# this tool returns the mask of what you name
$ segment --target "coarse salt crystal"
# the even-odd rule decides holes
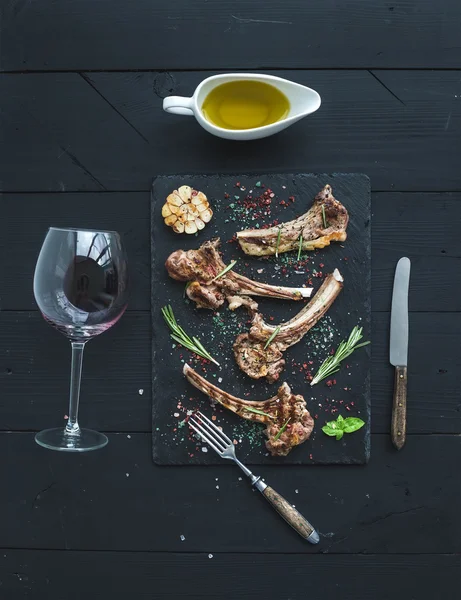
[[[208,558],[211,559],[213,558],[213,554],[209,553],[211,554],[208,554]]]
[[[173,416],[177,418],[180,416],[178,412],[175,412]]]
[[[299,490],[297,489],[295,489],[295,493],[298,494],[299,492]]]
[[[131,476],[130,475],[127,471],[126,476],[127,477]]]
[[[216,484],[216,489],[219,490],[220,489],[218,484],[217,486]]]
[[[185,541],[185,539],[186,539],[184,535],[180,535],[180,539],[181,541]]]
[[[128,434],[127,437],[129,439],[131,439],[131,435]]]
[[[143,395],[144,391],[143,389],[139,389],[138,391],[139,395]]]
[[[202,452],[206,453],[208,452],[208,448],[207,447],[203,447],[201,448]]]
[[[223,380],[222,377],[219,377],[218,380],[219,383],[222,383]]]

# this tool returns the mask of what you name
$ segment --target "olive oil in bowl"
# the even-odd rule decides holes
[[[221,84],[211,90],[203,102],[202,111],[205,118],[214,125],[223,129],[232,130],[245,130],[263,127],[285,119],[290,111],[290,103],[287,97],[277,88],[270,84],[255,80],[242,79]]]

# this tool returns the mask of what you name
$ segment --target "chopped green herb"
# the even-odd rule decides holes
[[[323,225],[324,229],[328,228],[327,227],[327,223],[326,218],[324,205],[322,203],[321,208],[322,213]]]
[[[302,252],[303,238],[302,234],[301,233],[299,240],[298,253],[297,258],[298,262],[300,260],[301,252]]]
[[[278,334],[280,332],[281,326],[278,326],[271,335],[266,342],[264,349],[268,349],[267,348]]]
[[[225,267],[214,279],[215,280],[221,277],[233,268],[237,262],[237,260],[233,260],[230,264]]]
[[[268,417],[268,418],[273,419],[274,417],[258,409],[253,408],[248,406],[245,406],[245,410],[253,413]]]
[[[257,182],[256,182],[255,186],[259,188],[260,186],[261,188],[261,182],[259,181]]]
[[[286,429],[288,424],[291,419],[291,416],[284,424],[277,433],[274,438],[274,441],[277,441]]]
[[[183,294],[183,297],[186,298],[186,294],[187,290],[192,283],[192,281],[190,281],[186,283]]]
[[[278,253],[280,241],[281,235],[281,227],[279,227],[277,239],[276,245],[276,249],[275,254],[276,258],[278,258]]]

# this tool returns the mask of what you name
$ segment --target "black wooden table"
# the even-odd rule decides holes
[[[458,0],[160,0],[3,1],[2,8],[0,97],[2,116],[0,243],[0,595],[3,600],[234,598],[303,599],[451,599],[459,596],[460,571],[461,345],[461,6]],[[181,172],[296,171],[310,172],[367,172],[373,191],[373,312],[372,439],[371,463],[365,467],[264,467],[260,471],[303,509],[323,533],[318,547],[308,546],[272,514],[262,499],[252,495],[232,467],[157,468],[151,461],[149,185],[153,174]],[[32,295],[32,271],[48,225],[114,228],[124,233],[130,255],[134,292],[129,310],[119,324],[86,348],[81,421],[108,433],[110,442],[106,449],[83,456],[52,453],[34,445],[34,431],[62,424],[67,404],[70,351],[66,340],[41,320]],[[199,81],[216,72],[242,69],[274,73],[318,89],[324,102],[316,114],[274,138],[246,144],[227,142],[205,134],[193,120],[163,114],[162,98],[169,94],[190,95]],[[389,429],[393,373],[388,363],[388,332],[392,276],[397,259],[404,254],[412,258],[408,436],[406,447],[399,454],[390,446]]]

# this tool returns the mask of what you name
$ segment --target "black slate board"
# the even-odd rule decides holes
[[[216,416],[216,421],[237,443],[238,456],[249,464],[362,464],[367,462],[370,454],[370,346],[357,350],[335,376],[336,384],[329,387],[324,382],[312,387],[308,384],[307,371],[315,372],[328,353],[358,324],[363,326],[365,339],[370,339],[370,291],[371,261],[370,238],[370,186],[368,176],[361,174],[269,174],[265,175],[171,175],[155,177],[152,187],[151,223],[152,271],[152,325],[153,459],[158,464],[216,464],[222,460],[193,437],[183,421],[188,412],[199,407],[207,416]],[[263,426],[245,421],[219,406],[212,408],[207,397],[190,385],[182,374],[183,363],[187,362],[211,381],[234,395],[252,400],[269,398],[276,393],[277,385],[250,379],[237,368],[232,351],[232,344],[237,334],[248,329],[248,316],[243,307],[232,313],[226,306],[217,313],[201,310],[184,298],[184,284],[170,279],[164,267],[165,259],[173,250],[196,248],[206,240],[216,236],[221,237],[225,263],[238,259],[235,270],[265,282],[300,287],[311,278],[315,293],[322,281],[319,272],[324,275],[339,267],[345,281],[343,290],[325,317],[296,345],[288,349],[285,355],[287,363],[279,381],[288,381],[294,392],[303,394],[316,423],[312,437],[283,458],[269,457],[264,444]],[[276,220],[287,221],[309,209],[314,196],[328,183],[332,185],[334,195],[347,207],[350,217],[347,241],[342,245],[335,243],[321,251],[303,253],[301,260],[305,265],[298,267],[296,252],[283,254],[279,258],[259,259],[246,256],[232,239],[235,231]],[[196,236],[178,235],[162,223],[161,210],[168,193],[186,184],[206,194],[214,211],[213,220]],[[192,335],[198,335],[221,366],[204,365],[187,350],[175,346],[162,319],[160,308],[171,303],[178,322]],[[320,428],[338,415],[362,417],[367,424],[362,429],[337,441],[324,435]],[[278,323],[288,320],[303,308],[301,303],[260,298],[259,307],[266,319]],[[271,200],[270,213],[252,221],[254,215],[268,209],[243,209],[241,203],[247,195],[260,196],[269,187],[275,195]]]

